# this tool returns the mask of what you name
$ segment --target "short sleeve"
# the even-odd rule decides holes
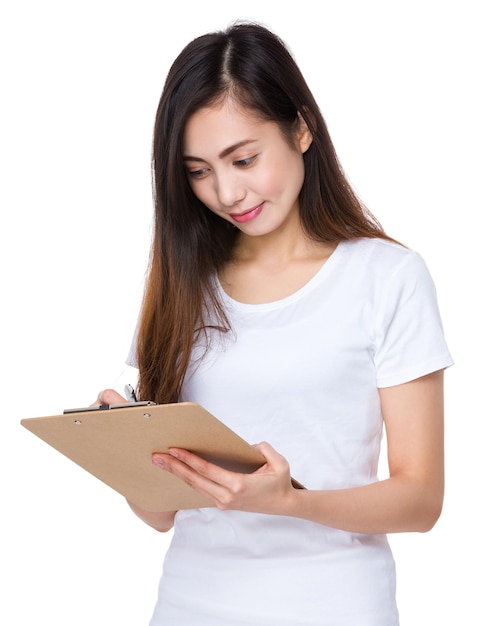
[[[386,283],[376,309],[375,350],[374,358],[377,374],[377,387],[386,387],[401,384],[441,369],[449,367],[453,362],[446,343],[434,284],[424,260],[415,252],[409,252],[395,268]]]
[[[139,328],[139,320],[138,320],[134,331],[129,350],[126,360],[126,364],[131,367],[138,369],[137,351],[137,347]]]

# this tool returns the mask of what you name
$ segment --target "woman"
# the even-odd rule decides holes
[[[180,54],[169,72],[158,109],[154,135],[155,230],[145,296],[132,358],[139,369],[138,397],[159,402],[196,401],[261,450],[267,463],[249,476],[223,470],[182,449],[152,456],[160,471],[170,471],[211,500],[212,508],[153,514],[131,505],[137,515],[160,532],[176,527],[165,563],[151,625],[258,625],[395,626],[398,622],[395,594],[395,569],[386,533],[430,530],[440,514],[443,500],[443,370],[452,363],[444,338],[432,281],[421,256],[392,240],[354,194],[341,169],[319,108],[285,45],[266,28],[246,23],[194,39]],[[389,477],[379,482],[377,467],[383,427],[387,436]],[[101,393],[100,401],[117,401],[112,390]],[[294,489],[290,474],[308,488]]]

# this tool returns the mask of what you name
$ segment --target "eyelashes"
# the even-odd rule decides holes
[[[257,160],[259,155],[255,155],[244,159],[240,159],[233,162],[233,166],[240,169],[246,169],[252,166]],[[197,180],[204,178],[208,175],[211,170],[207,167],[197,169],[193,170],[187,170],[187,173],[190,178]]]
[[[200,169],[191,171],[189,169],[187,172],[189,177],[195,179],[200,179],[204,177],[208,174],[208,168],[204,168]]]
[[[246,168],[253,164],[257,159],[259,155],[254,155],[254,156],[247,158],[235,161],[234,160],[234,165],[239,167],[242,168]]]

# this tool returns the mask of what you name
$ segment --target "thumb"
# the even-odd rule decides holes
[[[276,472],[284,473],[290,477],[290,481],[292,486],[298,489],[304,489],[305,487],[295,479],[291,477],[291,473],[290,466],[286,458],[279,453],[267,442],[262,442],[253,446],[266,458],[266,465],[262,467],[267,469],[270,468]]]
[[[265,457],[268,464],[272,466],[288,466],[287,460],[279,453],[268,443],[264,441],[253,446]]]

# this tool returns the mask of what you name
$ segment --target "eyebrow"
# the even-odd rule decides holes
[[[219,157],[220,159],[224,158],[229,155],[236,150],[248,144],[258,141],[254,139],[245,139],[247,140],[240,141],[226,148],[220,152]],[[184,161],[191,161],[202,162],[205,160],[199,157],[184,155],[183,158]]]

